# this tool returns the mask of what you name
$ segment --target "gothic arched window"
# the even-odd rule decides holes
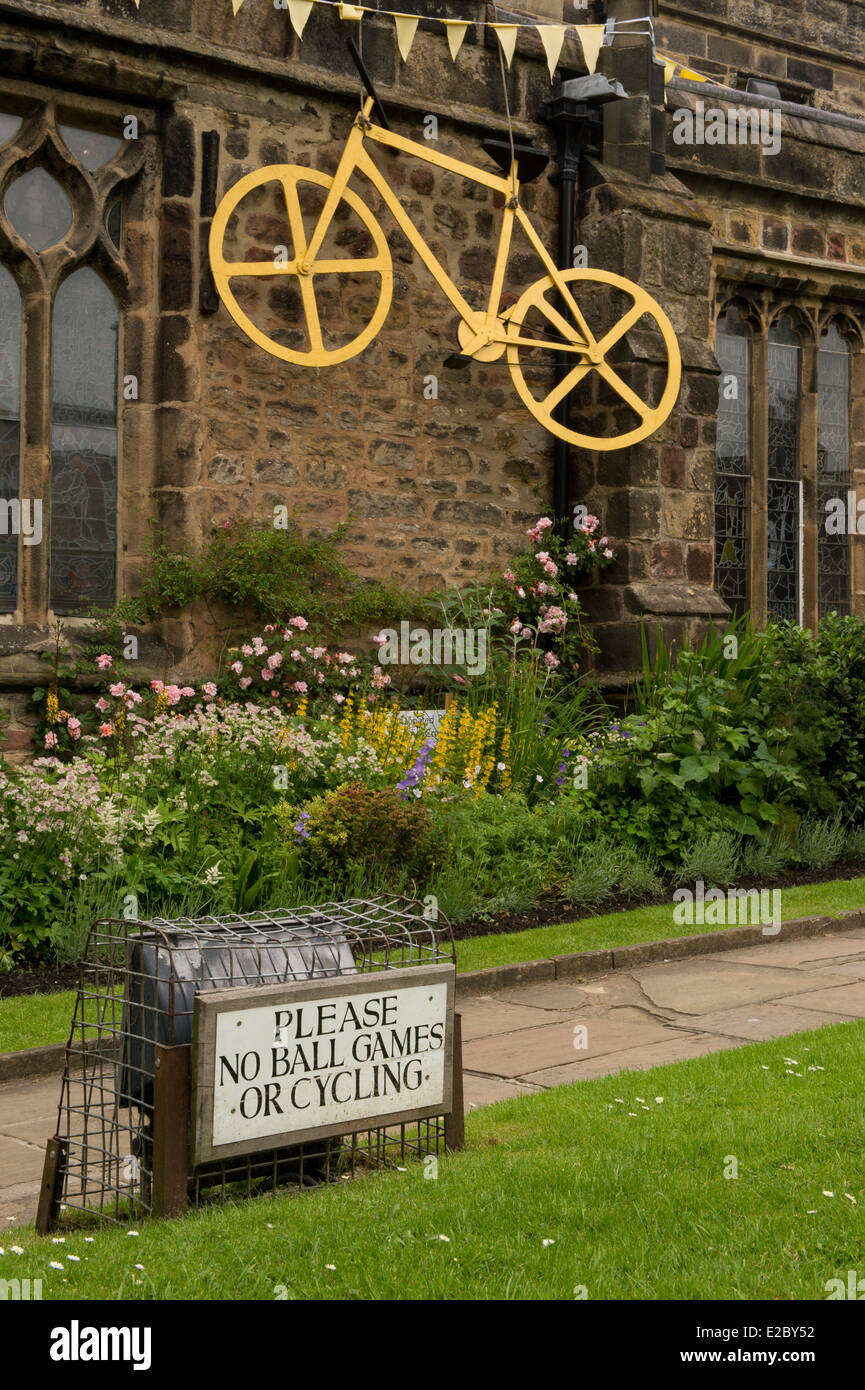
[[[737,614],[749,607],[751,434],[750,422],[751,333],[736,306],[732,306],[718,319],[716,353],[721,368],[717,425],[715,499],[715,530],[716,540],[715,571],[717,592]]]
[[[818,354],[818,437],[817,460],[818,526],[818,613],[820,618],[832,610],[844,615],[850,613],[850,544],[846,526],[842,529],[827,524],[832,508],[826,503],[835,503],[835,516],[848,514],[847,495],[851,487],[850,450],[850,347],[833,322],[822,336]]]
[[[799,419],[801,395],[801,342],[788,315],[783,315],[769,330],[768,341],[767,566],[767,615],[770,619],[801,621],[800,548],[801,486],[799,460]]]

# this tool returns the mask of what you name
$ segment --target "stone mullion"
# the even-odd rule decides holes
[[[767,618],[768,470],[768,341],[765,328],[754,334],[752,348],[751,437],[751,483],[750,610],[753,625],[759,628],[764,626]]]
[[[850,454],[851,478],[850,487],[856,490],[857,499],[865,498],[865,352],[851,343],[850,380]],[[851,595],[852,613],[861,615],[865,610],[865,542],[858,535],[851,537]]]
[[[818,389],[818,350],[816,342],[808,341],[802,346],[801,403],[799,422],[799,464],[798,475],[803,481],[802,496],[802,626],[816,630],[818,607],[818,544],[819,520],[817,506]]]
[[[22,382],[21,476],[20,497],[42,501],[42,535],[40,544],[24,545],[23,536],[20,545],[20,601],[21,619],[24,624],[44,625],[50,594],[51,405],[51,300],[47,290],[42,289],[24,298],[24,345]]]

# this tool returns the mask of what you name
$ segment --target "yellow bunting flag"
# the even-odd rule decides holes
[[[245,0],[232,0],[232,5],[235,17],[239,12]]]
[[[599,54],[605,30],[605,25],[581,25],[574,26],[582,44],[583,52],[589,74],[595,74]]]
[[[363,19],[364,7],[354,5],[340,2],[339,7],[340,19],[359,22]]]
[[[449,48],[452,60],[456,60],[466,34],[469,25],[463,22],[450,20],[444,20]]]
[[[564,25],[537,25],[537,29],[546,53],[550,76],[552,80],[563,45],[568,26]]]
[[[292,25],[300,40],[302,38],[304,29],[313,7],[314,0],[287,0],[287,5]]]
[[[395,23],[398,47],[403,61],[407,61],[408,59],[419,21],[419,17],[396,13],[393,16]]]
[[[665,85],[669,83],[675,72],[677,64],[672,60],[664,58],[659,53],[657,56],[663,64],[664,68],[664,81]]]
[[[708,79],[704,76],[694,71],[680,66],[678,74],[680,77],[700,82],[706,82]]]
[[[493,24],[489,26],[495,31],[499,40],[509,69],[515,49],[516,41],[520,26],[513,24]]]

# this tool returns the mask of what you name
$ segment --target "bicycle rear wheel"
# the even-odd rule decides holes
[[[557,304],[559,289],[549,275],[526,289],[509,317],[511,335],[533,339],[535,346],[525,342],[508,344],[507,359],[515,389],[529,410],[549,432],[573,444],[592,450],[609,451],[638,443],[656,431],[674,408],[681,380],[681,360],[675,333],[665,312],[641,287],[611,272],[581,267],[560,271],[564,304]],[[608,359],[610,351],[645,317],[649,327],[661,333],[667,361],[667,372],[663,391],[654,405],[638,396]],[[611,434],[574,430],[554,417],[556,409],[565,398],[577,391],[594,371],[618,400],[619,413],[638,420]],[[570,287],[581,284],[620,292],[633,302],[624,313],[614,311],[600,329],[592,328]],[[550,386],[550,363],[563,356],[570,367],[563,379]],[[608,421],[612,411],[603,412]]]

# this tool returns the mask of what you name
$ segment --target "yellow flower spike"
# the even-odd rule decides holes
[[[46,698],[46,719],[48,723],[53,724],[57,722],[59,715],[59,702],[57,688],[52,686]]]

